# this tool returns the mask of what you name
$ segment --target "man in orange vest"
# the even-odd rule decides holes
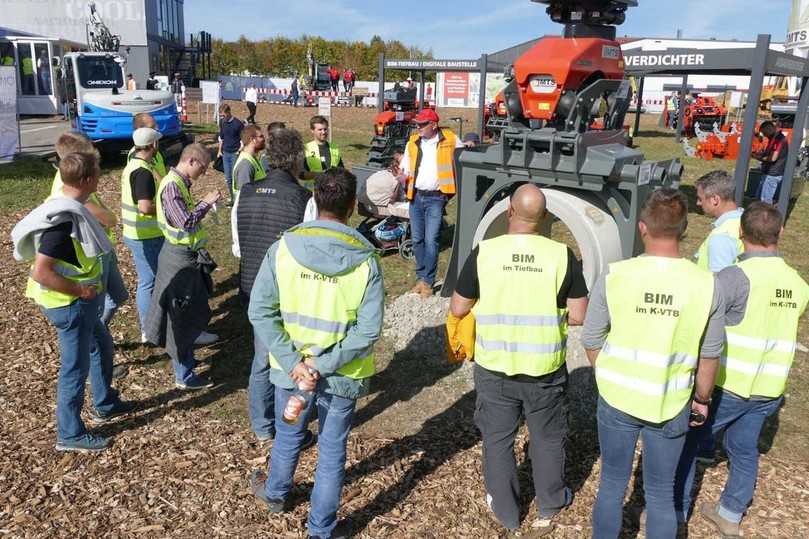
[[[416,262],[417,283],[411,291],[425,297],[432,295],[437,266],[440,233],[444,208],[447,202],[456,192],[454,165],[454,149],[463,147],[463,143],[451,130],[438,127],[439,118],[434,109],[423,109],[413,118],[419,129],[408,140],[402,162],[404,172],[407,178],[407,197],[410,202],[410,215],[413,246]]]

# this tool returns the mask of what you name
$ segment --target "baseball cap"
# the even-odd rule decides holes
[[[162,134],[157,130],[147,127],[137,128],[133,133],[133,141],[135,146],[142,147],[151,145],[162,137]]]
[[[416,123],[420,124],[439,121],[439,117],[435,111],[435,110],[427,108],[420,111],[415,117],[413,121]]]

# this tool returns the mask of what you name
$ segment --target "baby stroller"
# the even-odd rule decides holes
[[[384,254],[397,250],[399,254],[405,261],[414,259],[409,218],[399,215],[395,215],[387,206],[377,206],[371,203],[366,194],[366,178],[358,178],[357,193],[358,214],[363,217],[363,221],[358,225],[357,230],[373,244]]]

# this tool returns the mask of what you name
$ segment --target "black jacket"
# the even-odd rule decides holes
[[[249,298],[255,278],[265,255],[270,246],[281,237],[282,233],[289,228],[302,222],[307,204],[312,194],[287,172],[276,169],[270,169],[267,178],[258,182],[252,182],[241,187],[237,209],[237,225],[239,244],[241,253],[240,266],[240,290],[245,298]]]

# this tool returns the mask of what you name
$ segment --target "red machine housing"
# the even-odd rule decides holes
[[[704,160],[711,160],[715,158],[733,160],[738,158],[740,147],[741,135],[743,128],[743,124],[739,123],[735,133],[730,133],[730,125],[722,125],[721,131],[728,134],[724,137],[724,140],[712,132],[708,133],[703,140],[699,141],[697,145],[696,156]],[[769,140],[761,133],[757,124],[755,128],[755,135],[752,142],[752,153],[763,152],[769,144]],[[793,128],[778,128],[785,136],[791,145],[792,140]]]
[[[619,80],[624,78],[624,63],[620,45],[615,41],[599,38],[566,38],[549,36],[543,38],[514,62],[514,75],[520,95],[524,118],[549,121],[553,119],[560,101],[567,91],[577,92],[598,79],[610,79]]]
[[[727,113],[727,109],[718,103],[714,97],[698,95],[691,101],[685,104],[683,126],[686,134],[690,135],[694,135],[694,127],[698,121],[703,131],[712,129],[713,124],[724,125]],[[665,126],[672,128],[676,126],[676,116],[677,111],[672,109],[670,104],[670,100],[666,99],[665,122]]]

